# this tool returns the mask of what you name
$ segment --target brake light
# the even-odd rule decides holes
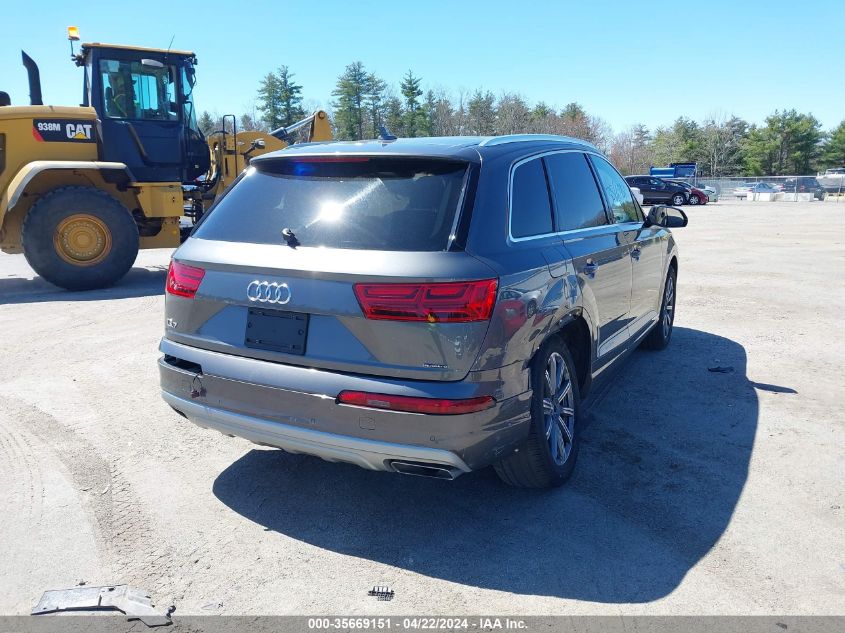
[[[447,399],[401,396],[353,391],[342,391],[337,398],[338,404],[343,404],[395,411],[414,413],[446,415],[454,415],[478,412],[494,406],[495,402],[494,398],[487,396],[464,399]]]
[[[443,322],[467,322],[488,320],[492,313],[496,298],[497,279],[479,281],[411,284],[407,283],[385,284],[355,284],[354,291],[366,318],[380,320]]]
[[[203,278],[205,273],[204,269],[186,265],[174,260],[171,260],[167,275],[166,286],[166,292],[173,295],[189,298],[193,298]]]
[[[363,162],[369,162],[369,157],[361,156],[350,156],[345,155],[341,156],[324,156],[302,157],[296,157],[293,162],[304,163],[340,163]]]

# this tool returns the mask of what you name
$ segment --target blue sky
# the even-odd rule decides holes
[[[148,1],[134,3],[39,0],[3,3],[4,36],[0,48],[0,88],[10,93],[15,104],[28,103],[26,77],[18,50],[25,49],[40,65],[45,103],[77,105],[81,92],[81,71],[70,62],[65,30],[70,24],[79,26],[83,41],[97,41],[166,48],[173,37],[173,47],[194,50],[198,57],[197,109],[239,113],[250,109],[260,77],[283,63],[294,71],[309,105],[328,107],[334,82],[347,63],[357,60],[395,86],[409,67],[422,77],[426,87],[441,87],[456,93],[481,87],[495,92],[516,91],[532,102],[542,100],[559,107],[576,100],[618,131],[640,121],[652,128],[683,115],[698,119],[717,113],[737,115],[757,124],[775,109],[793,108],[814,114],[828,130],[845,118],[845,0],[711,0],[707,2],[595,0],[450,2],[356,1],[287,2],[212,0],[191,3]]]

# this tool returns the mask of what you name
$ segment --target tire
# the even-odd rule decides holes
[[[686,197],[681,193],[677,193],[672,195],[672,204],[675,206],[680,206],[686,203]]]
[[[531,367],[531,383],[534,387],[531,402],[531,418],[529,435],[519,449],[494,465],[495,470],[502,481],[509,485],[530,488],[547,488],[560,486],[568,480],[574,469],[580,444],[579,438],[580,418],[580,397],[577,376],[571,354],[562,340],[554,338],[546,342],[537,353]],[[562,400],[556,408],[549,395],[549,384],[546,379],[547,370],[554,359],[559,365],[561,378],[557,392]],[[554,407],[553,412],[548,415],[544,415],[544,400],[548,409]],[[553,378],[552,385],[559,383]],[[569,389],[564,389],[568,380]]]
[[[661,350],[666,348],[670,342],[672,333],[675,313],[677,275],[674,267],[670,267],[664,286],[664,291],[658,321],[643,341],[642,346],[647,349],[654,350]]]
[[[696,194],[692,194],[689,196],[688,203],[691,205],[698,205],[700,202],[699,196]]]
[[[42,277],[54,285],[70,290],[87,290],[110,286],[124,276],[133,265],[139,248],[139,235],[137,225],[129,212],[122,204],[105,192],[94,188],[71,186],[53,190],[40,198],[27,213],[22,226],[22,244],[27,263]]]

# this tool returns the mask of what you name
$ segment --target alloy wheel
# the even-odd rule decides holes
[[[543,407],[544,428],[551,455],[557,465],[563,465],[571,455],[574,441],[575,427],[575,418],[574,397],[570,373],[568,368],[562,356],[554,351],[549,357],[545,372]]]
[[[662,324],[664,338],[668,338],[673,324],[674,312],[674,280],[672,275],[668,275],[666,283],[666,287],[664,295],[664,306]]]

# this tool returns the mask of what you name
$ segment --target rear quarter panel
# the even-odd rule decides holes
[[[528,240],[510,240],[508,227],[509,179],[512,164],[528,155],[524,148],[518,147],[483,160],[473,211],[473,220],[467,241],[467,251],[489,265],[499,276],[499,296],[481,352],[473,369],[486,370],[518,364],[527,371],[528,363],[545,340],[572,317],[585,318],[592,336],[591,347],[595,349],[595,297],[583,292],[574,268],[559,236],[554,235]]]

